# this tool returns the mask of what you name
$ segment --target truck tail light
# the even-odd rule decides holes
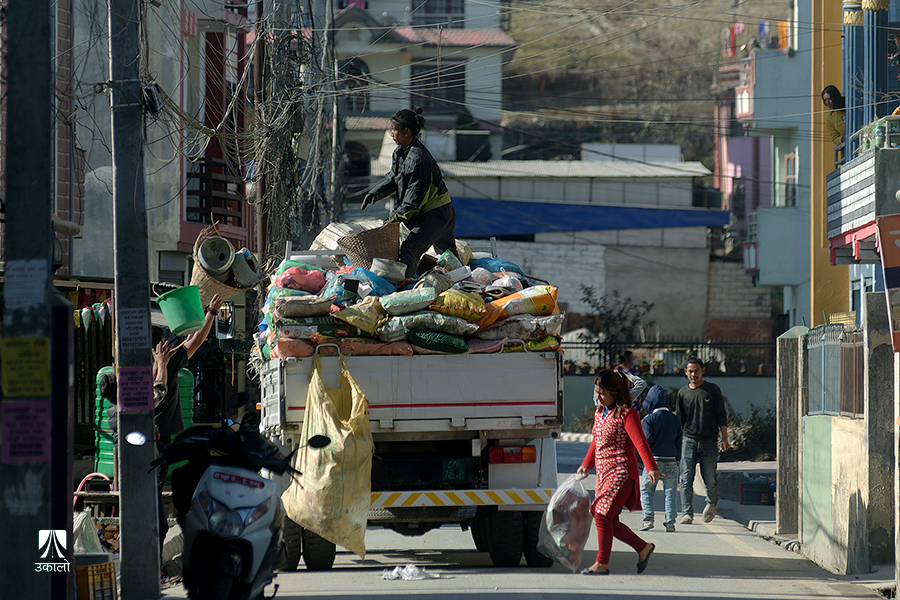
[[[527,445],[525,446],[493,446],[488,449],[489,464],[516,463],[536,463],[536,450],[534,446]]]

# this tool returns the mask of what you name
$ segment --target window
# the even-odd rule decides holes
[[[369,77],[370,72],[368,67],[365,62],[355,57],[354,59],[343,61],[340,66],[340,72],[343,78],[343,85],[346,93],[347,107],[347,111],[363,111],[367,108],[369,99],[368,88],[370,82]]]
[[[745,209],[745,183],[743,177],[736,177],[734,180],[734,187],[731,200],[731,209],[737,220],[743,220],[746,218]]]
[[[413,105],[420,106],[426,111],[457,112],[460,105],[465,103],[465,72],[464,59],[450,61],[444,60],[421,63],[412,66],[411,73],[411,85]]]
[[[784,162],[785,188],[784,206],[797,206],[797,153],[791,153],[784,156]]]
[[[412,13],[412,25],[430,27],[441,26],[449,28],[465,28],[464,0],[423,0]]]

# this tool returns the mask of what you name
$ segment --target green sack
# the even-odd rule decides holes
[[[431,303],[435,301],[437,295],[435,288],[423,288],[396,292],[381,297],[381,305],[388,314],[393,315],[402,315],[415,312],[427,308]]]
[[[468,352],[468,344],[464,338],[450,334],[442,332],[415,330],[408,331],[408,341],[412,345],[415,352],[421,354],[433,354],[437,353],[456,354]]]

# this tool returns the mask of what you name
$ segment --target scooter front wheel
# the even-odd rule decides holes
[[[200,586],[196,593],[189,593],[190,600],[227,600],[231,592],[235,577],[221,573],[206,573],[203,581],[200,582]]]

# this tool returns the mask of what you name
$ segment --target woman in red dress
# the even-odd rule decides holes
[[[627,382],[621,375],[610,369],[604,369],[596,377],[594,383],[594,402],[596,406],[592,434],[593,438],[587,454],[577,472],[585,478],[592,467],[597,471],[597,479],[591,511],[595,519],[599,538],[599,547],[596,563],[581,573],[589,575],[608,575],[612,543],[614,537],[628,544],[638,552],[637,573],[642,573],[646,568],[656,545],[645,542],[619,520],[619,514],[623,507],[632,510],[640,508],[639,477],[635,449],[639,452],[650,480],[655,484],[659,476],[659,471],[643,432],[639,415],[632,407]]]

